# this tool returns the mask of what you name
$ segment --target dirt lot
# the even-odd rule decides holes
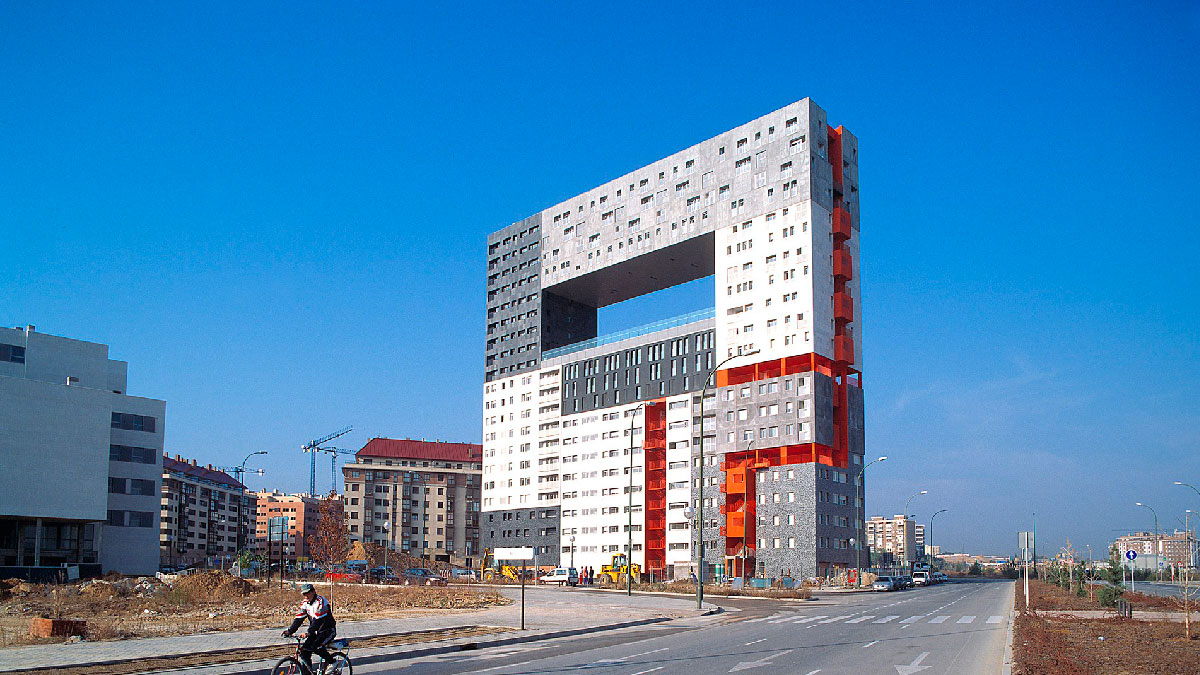
[[[172,585],[149,577],[57,585],[27,584],[16,580],[0,581],[0,646],[63,642],[63,638],[36,639],[28,635],[31,617],[79,619],[88,621],[88,641],[189,634],[217,630],[237,630],[284,626],[293,616],[300,600],[296,590],[265,589],[257,584],[217,572],[179,577]],[[427,611],[480,608],[509,602],[493,591],[459,588],[398,587],[380,588],[338,584],[331,592],[328,584],[318,584],[318,591],[330,599],[339,620],[408,616]]]
[[[1014,628],[1014,675],[1191,674],[1200,673],[1200,639],[1185,641],[1183,625],[1178,623],[1136,621],[1117,618],[1093,619],[1064,619],[1040,617],[1024,611],[1023,588],[1018,586],[1016,596],[1017,617]],[[1030,584],[1030,606],[1035,610],[1104,610],[1097,601],[1076,597],[1055,586],[1034,580]],[[1153,604],[1140,604],[1137,594],[1131,600],[1136,608],[1152,608]],[[1160,603],[1162,609],[1176,609],[1168,603]]]

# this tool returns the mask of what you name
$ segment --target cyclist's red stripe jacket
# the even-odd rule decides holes
[[[303,624],[305,617],[309,619],[310,633],[320,632],[330,629],[335,625],[331,605],[328,600],[318,595],[310,602],[306,601],[302,603],[288,632],[294,632]]]

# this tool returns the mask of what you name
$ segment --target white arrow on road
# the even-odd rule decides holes
[[[899,675],[910,675],[929,668],[932,666],[921,666],[920,663],[930,654],[927,652],[923,652],[917,656],[911,664],[905,665],[894,665]]]
[[[763,666],[765,665],[769,665],[771,660],[790,653],[793,650],[786,650],[756,661],[746,662],[741,662],[739,663],[729,671],[731,673]]]

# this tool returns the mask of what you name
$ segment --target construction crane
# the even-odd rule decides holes
[[[356,451],[333,447],[322,447],[317,451],[329,453],[331,459],[331,491],[336,492],[337,477],[336,464],[338,455],[355,455]]]
[[[322,444],[344,435],[352,431],[352,425],[317,439],[315,439],[302,446],[302,452],[311,453],[310,462],[310,495],[315,496],[316,478],[316,461],[317,453],[326,451]]]

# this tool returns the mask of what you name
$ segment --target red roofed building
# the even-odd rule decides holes
[[[370,542],[387,548],[465,566],[478,565],[481,554],[479,528],[479,514],[481,499],[482,448],[480,444],[402,439],[373,438],[356,454],[354,462],[343,466],[345,508],[352,541]]]

